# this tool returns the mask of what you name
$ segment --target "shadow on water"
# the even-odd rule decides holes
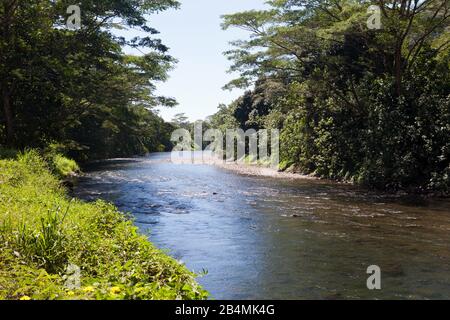
[[[208,270],[208,275],[198,280],[218,299],[321,299],[383,298],[394,299],[417,298],[450,298],[450,202],[446,200],[426,200],[418,198],[386,196],[349,186],[320,181],[279,179],[238,175],[212,166],[194,165],[175,165],[170,162],[170,154],[154,154],[146,158],[119,159],[91,164],[87,175],[82,178],[76,190],[76,195],[86,200],[105,199],[113,202],[122,210],[133,214],[142,232],[149,232],[151,240],[160,247],[169,249],[171,254],[195,271]],[[382,271],[382,291],[371,291],[366,288],[367,268],[371,265],[379,265]]]

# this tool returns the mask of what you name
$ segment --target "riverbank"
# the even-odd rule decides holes
[[[310,175],[306,175],[299,173],[292,172],[286,171],[281,171],[274,168],[260,165],[252,165],[243,163],[231,162],[218,161],[213,163],[214,165],[221,168],[232,171],[239,174],[244,175],[257,176],[277,178],[290,179],[313,180],[321,180],[320,178]]]
[[[50,165],[36,152],[32,151],[17,156],[15,160],[0,160],[0,299],[18,299],[22,300],[41,299],[206,299],[207,293],[197,283],[193,273],[150,243],[146,237],[140,234],[129,217],[120,212],[112,205],[102,201],[87,203],[74,199],[69,199],[58,177],[49,170]],[[69,161],[59,159],[66,169],[74,165]]]
[[[427,198],[450,198],[450,193],[433,191],[421,190],[416,188],[395,190],[380,190],[368,187],[363,185],[359,185],[351,180],[334,180],[325,178],[311,174],[307,175],[300,172],[293,166],[287,168],[282,170],[258,164],[254,164],[231,162],[217,161],[217,160],[210,163],[223,169],[231,171],[241,175],[254,176],[294,180],[306,180],[327,181],[331,183],[358,186],[367,188],[367,190],[375,191],[381,194],[384,194],[392,196],[406,196],[415,195]]]

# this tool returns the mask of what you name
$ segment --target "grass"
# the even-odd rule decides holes
[[[54,168],[55,173],[60,177],[66,177],[71,175],[80,171],[79,167],[75,161],[71,159],[69,159],[59,154],[56,154],[52,159],[52,164]]]
[[[147,238],[139,234],[129,217],[121,213],[112,205],[102,201],[88,203],[68,198],[58,179],[49,169],[50,165],[34,150],[18,155],[16,159],[0,160],[0,299],[139,299],[205,299],[209,295],[195,281],[195,275],[149,242]],[[56,161],[62,164],[62,172],[74,167],[72,163],[64,161]]]

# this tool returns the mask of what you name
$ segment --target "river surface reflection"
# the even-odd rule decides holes
[[[91,166],[74,191],[77,196],[87,200],[104,199],[113,202],[123,211],[131,212],[142,232],[149,232],[151,241],[185,263],[190,269],[198,272],[207,269],[209,273],[198,280],[216,299],[345,299],[362,298],[411,299],[415,298],[450,299],[450,201],[388,197],[349,186],[319,181],[280,179],[240,175],[217,167],[205,165],[177,165],[170,162],[170,154],[161,153],[142,158],[104,161]],[[382,272],[382,291],[369,291],[366,286],[366,268],[371,265],[379,265]]]

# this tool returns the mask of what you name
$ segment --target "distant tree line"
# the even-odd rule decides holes
[[[178,6],[177,0],[81,0],[77,1],[81,14],[81,24],[78,30],[67,29],[67,8],[75,3],[69,0],[1,0],[0,7],[0,143],[9,148],[22,149],[28,147],[44,148],[49,145],[56,145],[70,155],[80,160],[131,155],[170,148],[170,134],[173,129],[172,125],[164,122],[154,109],[159,106],[172,106],[176,104],[174,98],[155,96],[155,83],[166,80],[168,72],[175,61],[168,53],[168,48],[155,36],[158,32],[147,24],[147,15]],[[122,37],[115,31],[124,28],[136,30],[144,36],[129,38]],[[138,56],[128,55],[123,52],[124,46],[147,52]]]
[[[281,128],[281,156],[283,168],[333,179],[345,180],[389,190],[407,189],[421,192],[450,190],[450,0],[383,0],[373,1],[351,0],[268,0],[271,9],[260,11],[250,11],[224,16],[223,28],[237,27],[249,31],[251,38],[233,42],[234,48],[225,54],[234,62],[230,70],[240,72],[240,77],[228,84],[227,88],[251,88],[244,95],[228,106],[220,106],[220,111],[209,119],[214,127],[240,126],[244,128]],[[373,4],[377,6],[381,25],[379,29],[368,28],[368,20],[375,11],[367,11]]]

